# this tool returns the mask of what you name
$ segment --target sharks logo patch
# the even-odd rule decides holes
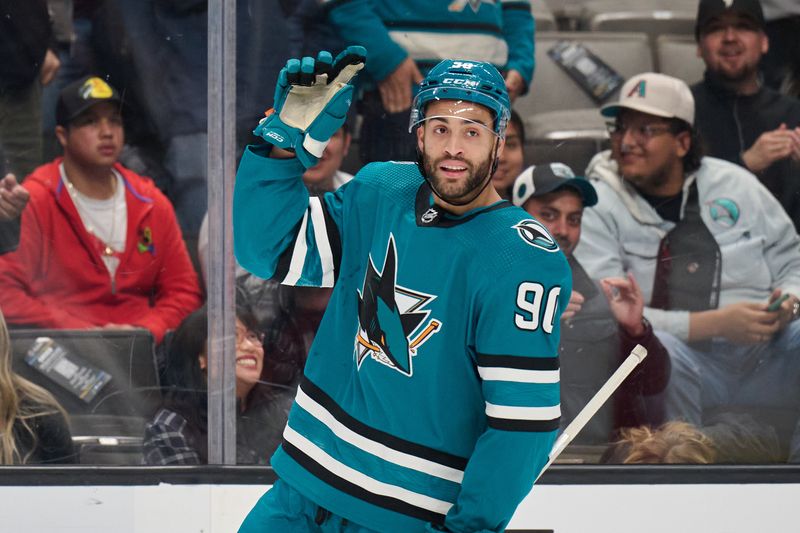
[[[378,272],[370,255],[362,291],[358,292],[358,306],[359,328],[355,341],[355,349],[354,356],[359,370],[367,356],[409,377],[413,375],[412,358],[417,355],[419,347],[441,329],[442,324],[439,320],[429,319],[430,311],[424,308],[437,297],[397,285],[397,258],[394,237],[390,234],[382,271]]]
[[[534,247],[542,249],[549,252],[554,252],[559,250],[559,246],[542,224],[532,219],[525,219],[512,227],[518,231],[519,236],[528,244]]]

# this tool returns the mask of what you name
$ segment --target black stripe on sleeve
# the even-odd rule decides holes
[[[487,417],[488,426],[494,429],[507,431],[524,432],[549,432],[559,429],[560,417],[550,420],[530,420],[508,419]]]
[[[400,438],[367,425],[357,420],[344,411],[334,400],[306,377],[305,377],[300,387],[307,395],[330,412],[338,421],[353,431],[369,439],[401,452],[405,453],[446,466],[463,471],[466,467],[468,459],[451,454]]]
[[[284,440],[281,445],[284,451],[294,460],[313,475],[329,485],[356,498],[376,506],[425,521],[443,525],[445,516],[439,513],[418,507],[396,498],[373,493],[333,473],[290,443]]]
[[[555,370],[559,370],[560,365],[558,357],[526,357],[502,355],[488,355],[479,353],[476,357],[477,364],[481,367],[495,367],[525,370],[538,370],[542,371]]]
[[[296,245],[303,218],[301,217],[294,230],[294,237],[288,247],[280,256],[274,273],[271,279],[280,282],[287,276],[290,267],[294,249]],[[307,210],[304,216],[310,216]]]
[[[519,10],[530,11],[531,7],[530,4],[523,2],[509,2],[507,3],[502,3],[500,7],[504,10]]]
[[[341,237],[338,226],[329,211],[326,203],[324,197],[320,199],[326,227],[326,231],[329,244],[332,253],[334,269],[334,284],[337,282],[341,264],[342,252],[342,248]]]

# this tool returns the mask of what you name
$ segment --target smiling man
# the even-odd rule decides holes
[[[758,0],[702,0],[699,4],[696,25],[698,54],[706,64],[705,79],[691,87],[696,104],[696,124],[707,145],[709,155],[740,164],[753,172],[778,200],[794,222],[796,229],[800,227],[800,140],[800,101],[764,86],[759,70],[759,65],[770,46],[761,5]]]
[[[0,304],[9,324],[50,328],[85,329],[107,328],[112,329],[147,328],[159,343],[167,330],[176,328],[186,316],[200,305],[199,286],[170,203],[151,181],[123,167],[117,160],[124,144],[124,133],[121,112],[122,101],[117,91],[100,78],[89,76],[68,85],[61,91],[58,103],[56,134],[65,155],[38,168],[25,179],[24,186],[30,193],[30,201],[22,214],[22,226],[18,250],[0,257]]]
[[[334,286],[333,294],[310,352],[281,446],[271,460],[279,480],[252,510],[239,531],[370,531],[410,533],[428,531],[501,532],[545,464],[554,439],[560,415],[558,357],[559,319],[572,289],[566,260],[547,230],[520,209],[501,199],[489,183],[503,147],[510,105],[503,78],[491,64],[465,60],[440,62],[426,77],[413,104],[409,129],[417,135],[418,163],[373,163],[363,168],[350,183],[320,198],[310,198],[300,178],[345,115],[353,88],[347,83],[363,64],[363,50],[353,46],[333,62],[330,54],[289,61],[281,75],[274,108],[255,131],[270,144],[248,149],[239,168],[234,197],[234,243],[238,262],[256,275],[295,285]],[[312,112],[306,96],[328,101]]]
[[[593,280],[632,273],[641,285],[645,306],[644,313],[672,358],[672,374],[667,390],[667,415],[701,425],[704,413],[714,410],[768,410],[794,409],[798,402],[794,392],[800,384],[800,299],[800,238],[775,198],[746,169],[723,160],[702,156],[694,123],[694,100],[685,82],[661,74],[647,73],[634,76],[623,85],[619,102],[604,106],[602,113],[614,121],[609,127],[612,149],[595,156],[586,172],[598,192],[598,205],[584,210],[582,238],[574,253]],[[800,425],[792,442],[793,460],[800,460]],[[798,420],[791,418],[782,429],[791,434]]]

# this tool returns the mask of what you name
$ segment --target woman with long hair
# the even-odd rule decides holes
[[[76,463],[76,458],[65,411],[48,391],[14,373],[11,364],[11,341],[5,320],[0,310],[0,465],[11,465],[51,463]]]
[[[176,331],[170,343],[164,374],[165,399],[162,407],[146,426],[144,442],[144,463],[151,465],[203,464],[208,462],[207,437],[207,328],[208,312],[205,306],[187,317]],[[278,338],[272,334],[266,345],[257,321],[248,305],[239,302],[236,315],[237,464],[267,464],[270,456],[279,443],[293,395],[291,387],[263,382],[265,351],[277,350]]]

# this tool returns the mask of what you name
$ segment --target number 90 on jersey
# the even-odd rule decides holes
[[[516,300],[515,325],[520,329],[535,331],[541,327],[544,332],[548,334],[552,333],[560,296],[561,286],[556,286],[547,291],[542,284],[534,282],[524,282],[519,285]]]

